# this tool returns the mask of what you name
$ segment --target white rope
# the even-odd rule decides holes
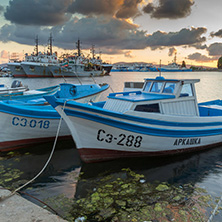
[[[220,199],[217,204],[212,213],[207,222],[211,222],[213,218],[214,217],[216,212],[218,209],[219,205],[220,205],[222,200],[222,196],[221,195]]]
[[[53,146],[52,150],[48,159],[40,172],[33,178],[26,183],[16,189],[9,195],[1,198],[0,200],[8,198],[14,195],[15,193],[23,188],[34,181],[37,178],[41,175],[48,165],[52,157],[55,150],[56,144],[58,139],[59,133],[61,127],[62,119],[63,119],[61,116],[59,122],[56,135]],[[65,107],[67,101],[66,100],[63,106],[63,111]]]

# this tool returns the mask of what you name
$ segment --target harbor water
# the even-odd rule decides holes
[[[123,169],[128,169],[139,174],[144,175],[144,181],[151,183],[165,183],[182,188],[189,183],[194,187],[198,187],[204,190],[214,200],[219,199],[222,194],[222,147],[217,147],[205,151],[168,157],[154,158],[140,158],[117,160],[100,163],[86,164],[82,162],[76,149],[74,143],[71,138],[70,140],[57,142],[56,150],[49,164],[46,169],[37,179],[22,190],[22,195],[26,198],[35,203],[42,206],[46,203],[53,206],[59,214],[63,215],[65,210],[71,202],[65,202],[66,198],[71,199],[75,197],[86,197],[89,192],[96,189],[98,182],[103,178],[109,176],[116,178],[123,178],[125,175]],[[53,146],[53,142],[43,144],[24,148],[16,151],[0,154],[0,170],[8,172],[8,176],[18,179],[13,179],[13,185],[10,189],[15,189],[27,181],[33,178],[42,168],[46,162]],[[202,102],[217,99],[222,99],[222,72],[178,72],[176,73],[161,73],[162,76],[173,79],[200,79],[200,82],[196,84],[196,90],[198,102]],[[82,84],[95,82],[98,83],[106,83],[110,84],[110,89],[103,93],[101,99],[105,99],[109,93],[122,91],[124,86],[125,81],[130,81],[141,82],[146,78],[154,78],[160,73],[148,72],[111,72],[110,76],[92,78],[81,78]],[[35,89],[55,85],[63,82],[74,83],[79,83],[77,78],[21,78],[22,84],[28,85],[29,89]],[[209,218],[217,204],[211,206],[203,207]],[[14,80],[14,78],[1,78],[1,84],[10,85]],[[212,221],[222,221],[222,210],[214,216]],[[10,182],[10,178],[5,182],[2,174],[0,183],[8,185]],[[64,205],[60,203],[63,198]],[[55,204],[58,199],[58,205]],[[219,207],[222,207],[222,202]]]

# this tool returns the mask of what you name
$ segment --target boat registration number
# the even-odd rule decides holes
[[[50,121],[46,120],[42,120],[38,121],[34,119],[28,120],[30,119],[25,118],[13,117],[12,120],[12,125],[17,126],[27,127],[34,128],[41,128],[48,129],[50,125]]]
[[[116,137],[113,135],[109,133],[106,133],[106,131],[102,129],[99,129],[97,135],[97,140],[101,142],[111,143],[115,142],[117,145],[121,146],[125,146],[139,148],[141,145],[143,139],[142,136],[138,136],[130,135],[120,134]]]

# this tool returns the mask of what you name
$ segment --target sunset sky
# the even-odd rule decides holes
[[[163,65],[173,61],[175,53],[177,53],[177,61],[180,65],[184,59],[186,64],[216,67],[218,58],[222,55],[222,25],[221,0],[128,0],[0,0],[0,63],[7,62],[10,55],[14,52],[18,52],[21,56],[25,53],[30,53],[33,51],[36,37],[38,35],[40,47],[40,51],[47,50],[47,44],[50,33],[52,33],[53,39],[53,50],[59,53],[69,53],[76,49],[75,42],[80,38],[85,55],[89,54],[91,45],[95,45],[96,53],[102,52],[102,60],[113,63],[122,61],[129,62],[145,62],[159,64],[160,60]]]

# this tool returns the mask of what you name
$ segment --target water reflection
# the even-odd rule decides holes
[[[212,175],[220,178],[222,175],[222,147],[218,147],[211,150],[195,153],[177,156],[166,157],[156,158],[146,158],[124,159],[107,162],[104,163],[82,164],[81,172],[83,173],[82,178],[78,183],[76,196],[83,196],[86,194],[85,190],[89,189],[94,187],[93,181],[95,181],[101,178],[110,174],[120,177],[122,173],[122,168],[129,168],[137,173],[142,174],[145,176],[146,181],[151,182],[158,181],[162,182],[165,181],[171,184],[184,184],[189,183],[201,185],[202,183],[211,192],[212,187],[206,186],[209,184],[205,184]],[[213,187],[215,194],[220,195],[222,184],[220,180],[217,181],[217,186]]]

